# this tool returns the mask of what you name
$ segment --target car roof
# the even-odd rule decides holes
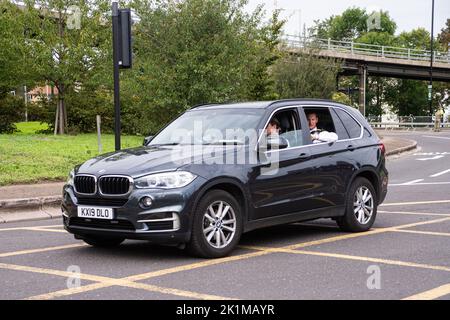
[[[268,101],[242,102],[223,103],[217,104],[212,103],[210,104],[203,104],[194,106],[189,110],[210,109],[246,108],[263,109],[271,109],[271,107],[277,107],[294,103],[309,104],[316,104],[320,105],[325,103],[331,105],[337,105],[347,107],[347,106],[341,104],[331,100],[321,99],[315,99],[298,98],[294,99],[287,99]]]
[[[271,112],[279,107],[290,106],[297,104],[312,108],[322,106],[330,106],[339,107],[344,109],[358,119],[362,123],[366,124],[366,121],[364,117],[359,111],[359,110],[352,107],[335,101],[324,99],[300,98],[295,98],[293,99],[287,99],[268,101],[246,102],[239,102],[215,104],[207,104],[199,105],[195,106],[188,110],[189,111],[195,110],[218,109],[226,109],[241,108],[256,109],[265,110]],[[369,125],[365,125],[366,127],[370,127]]]

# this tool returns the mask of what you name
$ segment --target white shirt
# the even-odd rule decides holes
[[[315,127],[316,128],[310,129],[311,137],[313,141],[314,144],[318,143],[327,142],[332,142],[337,141],[338,137],[336,133],[332,132],[324,131],[325,130],[320,130]]]

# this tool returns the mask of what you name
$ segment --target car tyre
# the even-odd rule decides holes
[[[83,241],[88,244],[95,247],[100,247],[104,248],[111,247],[119,246],[125,239],[121,238],[112,238],[96,237],[90,236],[88,237],[83,237]]]
[[[363,232],[369,230],[372,226],[375,220],[377,212],[377,207],[378,203],[376,193],[374,188],[370,181],[362,177],[357,177],[350,187],[346,197],[345,212],[344,216],[338,218],[336,221],[341,230],[351,232]]]
[[[238,202],[232,195],[225,191],[221,190],[212,190],[202,197],[193,213],[193,221],[191,238],[186,248],[194,256],[205,258],[217,258],[226,256],[232,251],[239,241],[242,233],[242,209]]]

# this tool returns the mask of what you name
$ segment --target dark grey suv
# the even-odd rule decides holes
[[[188,110],[165,127],[156,136],[146,138],[142,147],[106,154],[87,161],[73,169],[63,191],[62,211],[65,229],[93,246],[107,246],[118,245],[125,239],[140,239],[155,242],[185,246],[195,255],[205,257],[221,257],[229,254],[239,241],[241,234],[259,228],[321,218],[332,218],[345,231],[359,232],[369,230],[375,221],[378,205],[383,202],[387,192],[388,174],[385,165],[384,146],[361,114],[355,109],[331,101],[297,99],[290,100],[198,106]],[[320,131],[334,134],[335,139],[314,140],[308,120],[313,113]],[[275,125],[275,135],[270,129]]]

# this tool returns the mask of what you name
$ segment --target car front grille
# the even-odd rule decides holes
[[[86,175],[80,175],[75,177],[74,182],[76,192],[84,194],[95,194],[96,192],[96,184],[95,177]]]
[[[109,198],[111,199],[105,198],[78,198],[78,205],[88,205],[97,206],[118,207],[123,207],[129,199],[115,198]]]
[[[124,195],[128,193],[131,187],[130,180],[128,177],[115,176],[108,176],[104,177],[101,177],[99,181],[99,186],[101,194],[106,195]]]
[[[106,220],[96,219],[84,218],[72,217],[69,221],[69,227],[82,227],[102,229],[126,230],[135,230],[135,228],[131,222],[126,220]]]

